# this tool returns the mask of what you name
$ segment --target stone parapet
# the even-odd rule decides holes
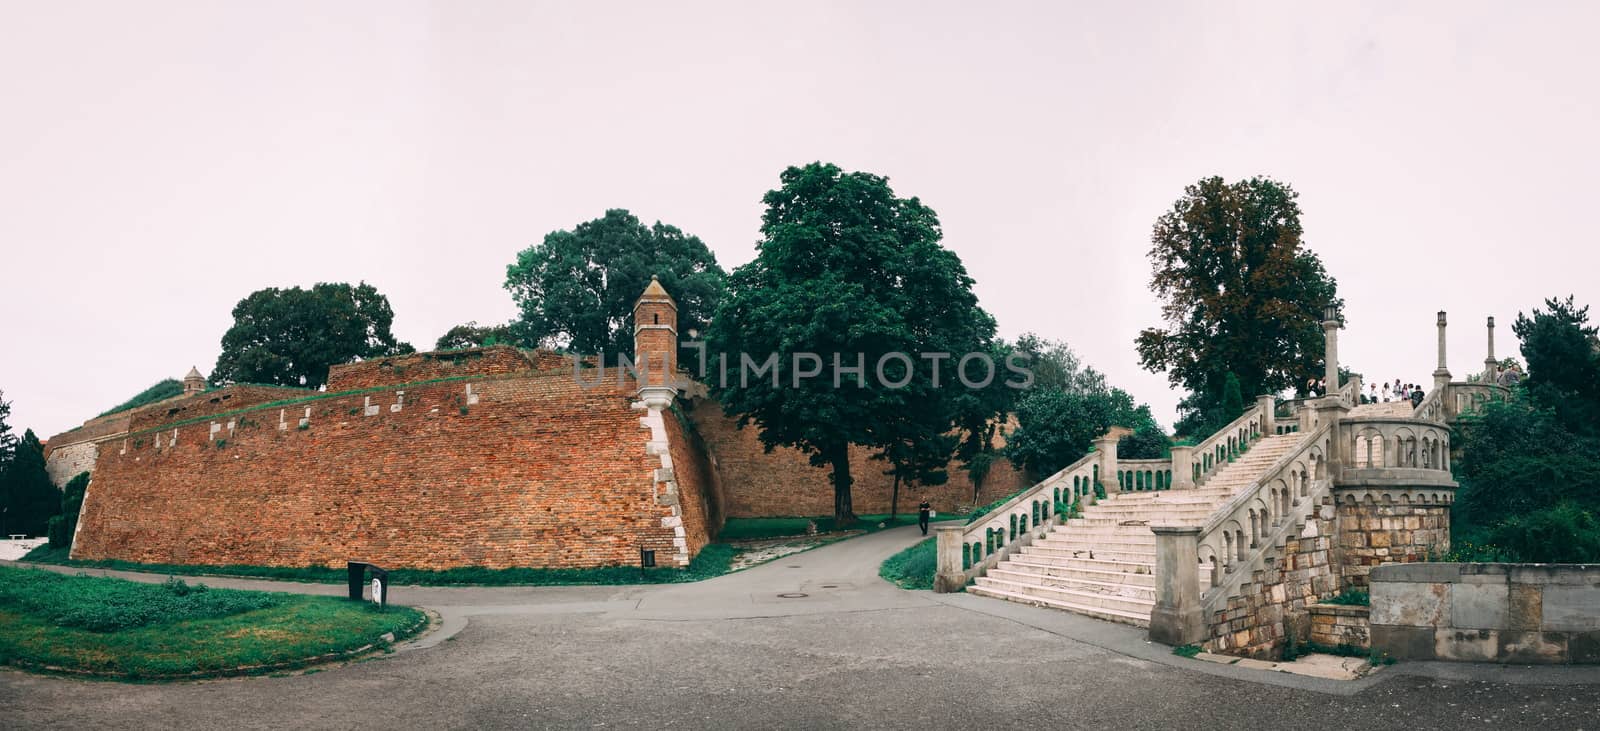
[[[1371,573],[1371,646],[1399,659],[1496,662],[1526,664],[1600,663],[1600,569],[1600,565],[1424,563],[1376,567]]]

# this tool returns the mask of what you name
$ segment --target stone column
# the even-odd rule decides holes
[[[1491,384],[1497,382],[1498,372],[1498,362],[1495,357],[1494,346],[1494,337],[1495,321],[1493,316],[1488,316],[1487,321],[1487,355],[1485,362],[1484,380]]]
[[[1195,447],[1191,446],[1174,446],[1170,448],[1171,456],[1171,467],[1173,475],[1172,489],[1192,489],[1196,487],[1193,476],[1193,456]]]
[[[1263,415],[1261,428],[1263,437],[1269,437],[1274,435],[1276,427],[1276,397],[1271,395],[1258,396],[1257,402],[1262,411]]]
[[[1198,643],[1208,639],[1209,633],[1202,610],[1198,582],[1198,547],[1200,528],[1195,526],[1167,527],[1152,527],[1156,540],[1156,554],[1157,600],[1150,619],[1149,636],[1151,640],[1174,646]]]
[[[1438,311],[1437,316],[1437,342],[1438,364],[1436,369],[1433,373],[1435,389],[1441,389],[1448,386],[1451,376],[1446,364],[1446,330],[1447,320],[1445,311]]]
[[[965,585],[966,581],[965,573],[962,567],[962,547],[964,527],[956,526],[940,526],[936,528],[936,571],[934,591],[938,593],[952,593],[960,591]]]
[[[1324,312],[1325,318],[1322,324],[1325,334],[1325,377],[1326,389],[1322,396],[1332,395],[1338,391],[1339,385],[1337,343],[1337,332],[1340,324],[1337,318],[1337,310],[1333,305],[1329,305]]]
[[[1118,429],[1114,428],[1106,434],[1094,440],[1094,446],[1098,455],[1099,473],[1099,478],[1109,496],[1120,491],[1117,476],[1118,465],[1117,450],[1117,445],[1121,438]]]

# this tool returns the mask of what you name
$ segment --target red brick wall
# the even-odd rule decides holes
[[[220,449],[210,437],[208,421],[180,427],[176,447],[167,442],[172,429],[131,434],[127,451],[104,448],[86,501],[73,554],[75,558],[194,564],[339,565],[350,559],[369,560],[386,567],[448,568],[458,566],[593,566],[635,563],[641,546],[672,556],[673,531],[660,525],[672,510],[654,500],[652,474],[661,462],[646,450],[649,435],[623,389],[608,386],[584,391],[565,372],[546,375],[469,381],[480,402],[469,405],[464,381],[405,387],[403,411],[392,413],[393,393],[369,394],[379,413],[366,417],[363,396],[327,396],[284,409],[288,429],[279,430],[279,407],[234,416],[238,426]],[[701,476],[692,456],[680,459],[685,505],[700,503]],[[706,528],[687,529],[691,554],[702,547]],[[296,427],[306,405],[313,409],[308,429]],[[684,522],[705,526],[704,515]]]
[[[240,409],[260,404],[315,395],[315,391],[300,388],[247,384],[233,385],[183,398],[169,401],[133,412],[129,429],[137,431],[158,427],[162,425]]]
[[[514,347],[504,345],[448,351],[422,353],[369,360],[357,363],[331,366],[327,387],[329,393],[419,382],[449,377],[502,375],[526,371],[549,370],[564,366],[571,369],[570,360],[560,354],[544,351],[525,353]]]
[[[703,443],[680,409],[663,414],[669,441],[669,452],[679,493],[684,527],[690,548],[704,545],[711,540],[721,528],[723,517],[721,490],[715,469],[710,462]]]
[[[780,448],[765,454],[753,424],[740,431],[735,419],[724,415],[715,400],[696,400],[688,411],[717,465],[727,517],[820,516],[833,514],[833,492],[828,469],[810,466],[807,456],[797,450]],[[971,482],[956,461],[949,466],[950,479],[945,485],[923,488],[902,487],[898,510],[914,512],[919,500],[927,497],[934,510],[943,513],[958,513],[958,508],[986,504],[1025,487],[1026,479],[1003,458],[993,464],[975,501]],[[884,473],[887,463],[871,459],[869,450],[851,448],[852,500],[857,514],[889,513],[894,480]]]

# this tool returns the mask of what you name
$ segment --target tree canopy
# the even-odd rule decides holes
[[[1234,372],[1246,397],[1282,391],[1322,372],[1323,352],[1321,322],[1324,305],[1340,303],[1335,280],[1326,273],[1318,256],[1304,247],[1297,195],[1288,185],[1260,176],[1231,184],[1212,176],[1189,186],[1170,211],[1158,217],[1151,236],[1152,288],[1162,303],[1163,325],[1143,330],[1135,340],[1142,367],[1153,372],[1166,371],[1170,383],[1191,393],[1181,406],[1185,413],[1184,426],[1205,420],[1203,414],[1220,404],[1226,374]]]
[[[1452,446],[1461,456],[1451,464],[1461,487],[1452,508],[1453,544],[1474,549],[1459,558],[1571,563],[1600,561],[1600,477],[1600,425],[1594,421],[1600,412],[1600,359],[1596,354],[1596,329],[1587,323],[1587,307],[1577,307],[1572,298],[1545,300],[1546,311],[1536,308],[1528,315],[1519,315],[1513,327],[1529,365],[1528,379],[1512,389],[1511,399],[1490,403],[1478,413],[1464,415],[1455,426]]]
[[[222,350],[211,376],[212,383],[247,382],[318,388],[325,384],[330,366],[369,358],[414,352],[410,345],[398,342],[390,330],[394,315],[387,298],[365,282],[353,286],[346,283],[318,283],[308,290],[297,287],[287,289],[271,288],[258,290],[239,302],[233,310],[234,323],[222,338]]]
[[[845,524],[853,520],[848,449],[852,444],[901,454],[897,446],[952,432],[961,411],[982,400],[960,398],[965,390],[956,373],[959,358],[968,353],[991,353],[995,321],[978,306],[971,279],[957,255],[939,245],[942,234],[936,214],[916,198],[897,198],[885,178],[862,172],[845,172],[831,164],[815,163],[783,171],[780,188],[767,192],[757,258],[731,273],[726,293],[709,327],[712,385],[724,408],[744,425],[754,424],[765,447],[788,446],[808,454],[813,465],[832,467],[836,518]],[[762,365],[771,356],[774,372],[744,379],[743,358]],[[724,383],[718,374],[717,358],[728,358],[730,378]],[[980,381],[983,368],[970,362],[972,381]],[[838,369],[863,365],[860,377]],[[955,354],[938,360],[925,354]],[[889,353],[907,354],[903,362]]]
[[[519,309],[519,317],[511,323],[512,332],[522,346],[563,348],[587,355],[603,354],[609,363],[619,354],[633,354],[633,306],[655,274],[677,303],[679,333],[704,332],[723,290],[725,274],[710,250],[699,238],[660,222],[648,227],[625,209],[610,209],[600,218],[578,224],[574,229],[550,232],[540,243],[521,251],[508,267],[505,285]]]
[[[460,325],[454,326],[438,339],[435,344],[436,350],[455,350],[501,344],[511,344],[515,341],[509,325],[479,326],[473,321]]]
[[[45,535],[48,521],[56,513],[59,506],[60,494],[51,483],[47,472],[43,446],[32,430],[28,429],[15,444],[11,456],[0,472],[0,527],[0,534],[25,533],[31,536]]]

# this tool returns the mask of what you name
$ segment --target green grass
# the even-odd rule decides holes
[[[792,517],[728,518],[718,535],[719,540],[753,540],[801,536],[807,535],[807,525],[814,521],[819,535],[839,532],[833,517]],[[857,515],[857,522],[842,530],[863,530],[869,532],[917,523],[917,512],[913,510],[908,513],[901,511],[891,523],[888,514]],[[935,521],[955,519],[965,516],[941,514]],[[884,528],[879,528],[880,523],[884,524]]]
[[[704,547],[686,569],[659,567],[641,570],[636,566],[625,566],[579,569],[514,568],[500,569],[469,567],[440,570],[394,569],[389,571],[390,582],[395,586],[412,585],[422,586],[593,585],[649,584],[694,582],[728,573],[737,548],[715,542]],[[184,575],[228,576],[322,583],[343,584],[347,579],[346,568],[308,567],[275,567],[236,565],[189,565],[147,564],[122,561],[73,561],[66,558],[64,549],[52,551],[43,546],[24,556],[23,561],[70,566]]]
[[[937,571],[936,539],[929,537],[885,559],[880,566],[879,576],[903,589],[924,590],[932,590],[934,583],[934,578]]]
[[[100,414],[97,418],[132,409],[179,395],[183,393],[183,384],[176,379],[168,378],[153,385],[126,401]]]
[[[135,680],[259,673],[299,666],[381,643],[381,635],[392,632],[397,639],[419,630],[426,623],[423,613],[395,605],[380,613],[369,604],[335,598],[206,588],[171,579],[167,584],[147,584],[111,578],[66,575],[42,570],[0,567],[0,663],[22,668]]]

